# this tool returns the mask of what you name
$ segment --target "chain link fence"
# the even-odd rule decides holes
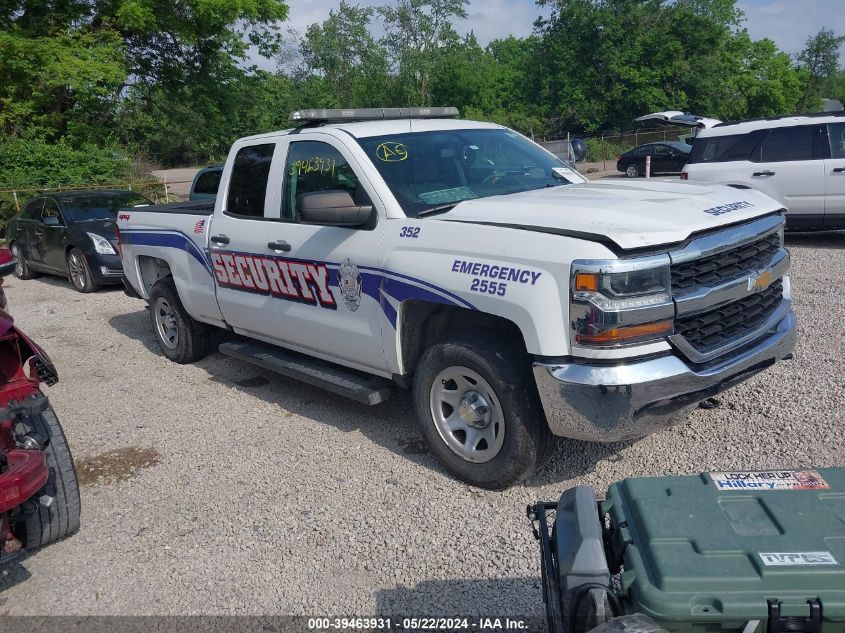
[[[553,153],[562,158],[571,160],[573,156],[571,145],[571,140],[576,138],[584,140],[587,146],[587,155],[585,162],[597,163],[602,162],[606,171],[608,162],[613,167],[619,155],[633,148],[646,143],[674,141],[682,142],[695,134],[689,127],[673,126],[656,128],[642,128],[629,131],[606,131],[587,134],[569,134],[550,137],[543,137],[534,139],[540,144]]]

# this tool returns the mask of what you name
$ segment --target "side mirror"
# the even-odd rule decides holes
[[[587,145],[583,139],[574,139],[570,142],[574,158],[574,162],[578,163],[584,161],[587,155]]]
[[[297,196],[297,207],[300,220],[304,223],[351,227],[361,226],[368,223],[373,216],[374,210],[373,205],[360,205],[355,203],[351,195],[346,190],[327,190],[314,192],[304,193]]]
[[[60,226],[61,224],[60,219],[55,216],[43,216],[42,219],[42,223],[46,226]]]

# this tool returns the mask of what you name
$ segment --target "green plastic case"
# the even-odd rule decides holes
[[[732,473],[719,477],[704,473],[698,476],[627,479],[611,485],[601,509],[611,520],[610,558],[623,565],[622,587],[630,601],[631,611],[648,615],[671,633],[742,633],[750,621],[760,621],[753,633],[812,630],[810,600],[820,603],[822,633],[845,632],[845,467],[761,473]],[[791,623],[807,627],[788,629],[787,615],[809,620]],[[782,489],[784,485],[805,486],[810,489]],[[779,610],[779,616],[768,623],[769,615]]]

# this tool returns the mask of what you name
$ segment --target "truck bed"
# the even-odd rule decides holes
[[[121,210],[133,212],[142,211],[145,213],[159,213],[182,214],[209,216],[213,214],[215,201],[188,201],[137,207],[129,207]]]

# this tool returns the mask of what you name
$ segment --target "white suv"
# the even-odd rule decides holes
[[[795,229],[830,229],[845,228],[845,111],[837,113],[799,115],[721,124],[700,131],[694,142],[692,152],[680,178],[690,181],[725,184],[741,189],[756,189],[779,201],[788,209],[787,227]]]

